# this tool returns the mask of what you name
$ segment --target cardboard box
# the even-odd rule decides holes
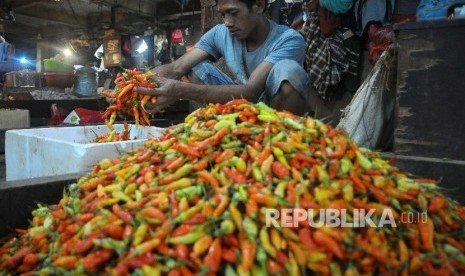
[[[10,129],[29,128],[30,126],[29,110],[21,109],[0,109],[0,129]]]
[[[5,153],[5,134],[6,130],[12,129],[16,129],[29,128],[30,126],[30,121],[29,110],[21,109],[0,109],[0,152],[1,154]]]
[[[58,127],[12,130],[6,131],[6,148],[5,152],[6,168],[6,181],[14,180],[58,175],[90,171],[94,165],[104,158],[111,158],[119,156],[122,152],[128,152],[142,146],[145,141],[151,137],[156,138],[161,136],[164,131],[163,128],[129,125],[130,129],[130,141],[102,143],[93,143],[94,138],[101,135],[109,132],[108,128],[104,125],[88,126]],[[116,124],[114,128],[119,133],[123,132],[124,124]]]

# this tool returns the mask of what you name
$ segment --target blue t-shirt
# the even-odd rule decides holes
[[[295,60],[299,64],[303,66],[305,55],[305,41],[301,34],[287,26],[279,25],[272,21],[268,20],[270,28],[268,36],[262,45],[258,48],[251,52],[247,52],[245,41],[237,39],[232,35],[224,24],[217,25],[202,36],[195,46],[195,47],[207,52],[215,61],[223,56],[228,67],[235,78],[235,82],[242,84],[247,83],[249,76],[259,64],[265,61],[275,64],[277,61],[285,59]]]

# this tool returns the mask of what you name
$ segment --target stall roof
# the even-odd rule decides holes
[[[177,24],[181,15],[198,15],[200,10],[200,1],[179,0],[32,0],[7,0],[0,3],[0,33],[14,41],[20,40],[24,41],[40,39],[54,39],[62,37],[73,38],[101,38],[106,29],[114,28],[119,34],[141,34],[149,28],[155,31],[165,29]]]

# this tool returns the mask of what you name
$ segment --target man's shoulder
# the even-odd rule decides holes
[[[270,21],[271,26],[276,38],[287,39],[294,37],[295,38],[301,38],[302,36],[299,32],[285,25],[281,25],[276,23],[272,21]]]
[[[209,30],[208,32],[219,33],[226,33],[228,30],[224,24],[218,24],[216,25]]]

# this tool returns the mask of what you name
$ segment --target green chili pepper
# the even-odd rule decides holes
[[[242,143],[240,140],[235,140],[233,141],[232,141],[228,143],[222,143],[221,146],[222,149],[227,149],[234,148],[232,149],[240,147]]]
[[[246,189],[246,185],[242,185],[240,186],[239,187],[239,193],[241,197],[242,202],[243,201],[246,201],[248,198],[248,193]]]
[[[402,177],[399,179],[397,179],[397,187],[399,191],[404,192],[410,189],[418,189],[419,187],[419,186],[418,182],[414,181],[414,180],[407,177]]]
[[[342,276],[343,275],[340,267],[338,263],[334,262],[332,262],[329,264],[330,272],[331,270],[331,275],[340,276]]]
[[[373,166],[373,165],[369,159],[363,155],[360,151],[356,151],[356,154],[357,160],[359,164],[363,169],[367,170],[372,168]]]
[[[258,102],[256,105],[256,106],[261,114],[262,112],[274,114],[275,112],[275,110],[274,110],[264,103],[262,102]]]
[[[225,271],[225,276],[237,276],[237,274],[234,269],[230,264],[227,264]]]
[[[257,118],[261,121],[266,122],[275,122],[279,119],[278,118],[275,114],[260,114],[258,116],[257,114]]]
[[[235,230],[236,229],[235,225],[233,221],[229,219],[226,219],[222,221],[220,225],[220,233],[224,235],[232,234]]]
[[[275,142],[279,141],[286,137],[286,133],[284,131],[280,131],[277,135],[274,135],[271,139],[272,144],[274,142]]]
[[[338,176],[347,175],[345,174],[349,173],[352,167],[352,163],[351,162],[348,158],[344,157],[342,157],[340,163],[340,168],[338,174]]]
[[[245,162],[242,158],[235,156],[234,156],[231,161],[233,162],[231,163],[235,166],[236,170],[242,173],[246,172],[247,166]]]
[[[111,142],[113,138],[116,133],[116,130],[113,129],[110,133],[106,140],[108,141],[106,142]]]
[[[196,186],[193,186],[181,189],[176,191],[175,194],[177,199],[179,200],[183,197],[184,197],[189,200],[193,200],[195,196],[200,195],[202,192],[202,186],[200,185]]]
[[[257,249],[256,258],[258,262],[260,265],[260,267],[255,266],[252,267],[252,269],[256,268],[255,269],[258,274],[254,274],[253,272],[253,275],[268,275],[268,273],[266,269],[266,264],[267,256],[266,252],[263,247],[258,246]]]
[[[137,189],[137,187],[136,183],[132,183],[128,185],[124,191],[125,194],[130,195],[134,193]]]
[[[146,235],[148,230],[147,224],[143,223],[140,225],[139,225],[134,234],[133,245],[133,246],[137,246],[138,245],[142,242]]]
[[[222,186],[224,186],[229,187],[231,184],[231,182],[229,178],[227,177],[226,176],[224,172],[223,171],[219,171],[217,174],[217,177]]]
[[[119,199],[126,202],[132,201],[132,198],[130,197],[126,194],[120,191],[115,191],[113,192],[112,193],[112,197],[118,199]]]
[[[260,169],[256,163],[255,162],[252,166],[252,174],[255,180],[259,182],[264,182],[264,178],[262,173]]]
[[[245,215],[243,222],[243,228],[245,231],[250,240],[255,240],[258,233],[258,231],[256,223],[250,218],[246,216]]]
[[[325,185],[329,185],[330,183],[330,178],[326,169],[319,165],[316,165],[316,170],[317,168],[319,182],[325,184]]]
[[[134,192],[136,201],[138,201],[142,200],[143,196],[142,192],[138,190],[137,190]]]
[[[295,129],[299,130],[303,130],[304,129],[304,125],[300,123],[293,119],[285,117],[286,118],[282,118],[282,121],[286,124],[294,128]]]
[[[107,249],[111,249],[115,251],[119,255],[123,254],[126,250],[126,246],[127,246],[126,242],[109,238],[104,238],[102,239],[94,239],[93,242],[95,245],[100,246]]]
[[[205,201],[201,200],[197,202],[197,204],[183,212],[173,219],[173,223],[181,223],[186,220],[190,218],[194,215],[202,210],[205,204]]]
[[[184,165],[178,169],[176,171],[173,175],[174,175],[174,177],[178,179],[183,177],[189,174],[193,169],[192,164],[188,164],[190,163]]]
[[[284,197],[285,193],[285,190],[288,184],[288,181],[283,181],[279,182],[275,189],[274,194],[280,197]]]
[[[274,258],[276,258],[276,252],[275,248],[271,245],[269,235],[267,231],[266,227],[262,227],[260,231],[259,236],[260,241],[263,248],[266,252],[267,253]]]
[[[172,182],[164,187],[163,191],[167,191],[167,192],[175,190],[174,191],[181,189],[186,188],[191,186],[193,182],[190,178],[182,178]]]
[[[172,244],[192,244],[205,235],[204,229],[201,228],[193,232],[180,236],[169,238],[167,241],[167,243]]]
[[[389,201],[390,201],[390,205],[394,207],[396,210],[401,211],[402,211],[402,210],[399,200],[398,200],[394,198],[390,198]]]
[[[277,147],[273,147],[273,153],[279,162],[288,169],[290,169],[290,166],[287,161],[282,150],[281,149]]]
[[[463,264],[465,264],[465,254],[463,254],[460,250],[453,246],[449,244],[445,244],[444,246],[444,250],[449,256],[454,258],[458,261]]]
[[[226,127],[231,129],[235,128],[236,124],[235,119],[223,119],[219,121],[214,125],[214,129],[218,131],[219,130]]]

